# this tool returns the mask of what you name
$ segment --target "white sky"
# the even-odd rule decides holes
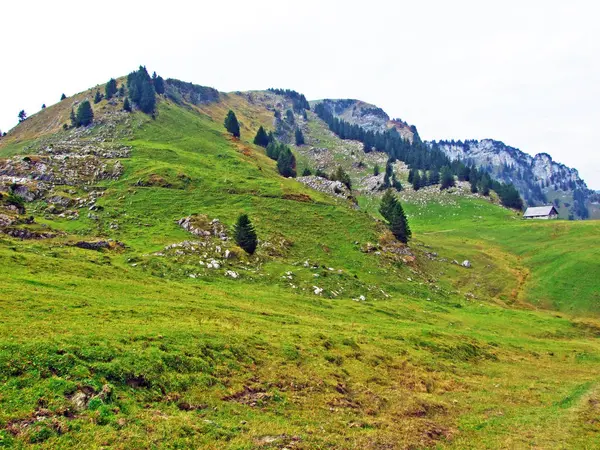
[[[393,117],[399,117],[417,126],[423,139],[495,138],[531,154],[547,152],[557,161],[578,169],[590,188],[600,189],[600,4],[592,0],[446,1],[421,0],[301,1],[294,2],[259,0],[138,2],[105,0],[96,2],[4,0],[0,12],[0,129],[5,131],[16,124],[18,110],[25,109],[28,115],[59,100],[62,91],[69,95],[129,72],[142,64],[162,75],[230,91],[282,87],[301,91],[309,98],[358,98],[380,106]]]

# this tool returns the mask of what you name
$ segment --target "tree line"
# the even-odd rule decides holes
[[[293,109],[298,112],[302,112],[304,110],[310,110],[310,106],[309,103],[304,95],[296,91],[288,89],[281,89],[269,88],[268,91],[285,97],[292,101]]]

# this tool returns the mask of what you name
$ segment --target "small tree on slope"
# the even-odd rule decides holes
[[[411,237],[411,231],[409,227],[407,219],[404,212],[401,204],[398,201],[394,207],[392,218],[390,222],[390,230],[394,235],[400,242],[407,243],[409,238]]]
[[[235,113],[230,109],[224,121],[224,125],[227,131],[233,135],[234,137],[239,138],[240,136],[240,131],[239,124]]]
[[[258,145],[265,148],[268,146],[269,142],[269,137],[262,126],[260,126],[254,139],[254,144]]]
[[[384,218],[389,222],[391,221],[397,200],[391,189],[388,189],[384,194],[381,201],[379,211]]]
[[[92,108],[88,100],[84,100],[79,106],[76,114],[77,126],[86,126],[92,123],[94,117]]]
[[[250,220],[246,214],[241,214],[238,218],[234,228],[234,237],[236,244],[249,254],[253,254],[255,252],[257,245],[257,234]]]

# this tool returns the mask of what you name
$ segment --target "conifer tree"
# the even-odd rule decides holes
[[[277,167],[280,174],[285,177],[296,177],[296,161],[294,156],[290,149],[286,146],[282,146],[277,161]]]
[[[302,173],[302,176],[310,176],[312,175],[312,171],[308,168],[305,168]]]
[[[454,176],[448,166],[444,166],[441,171],[441,185],[440,189],[443,190],[455,186],[455,183]]]
[[[224,125],[227,131],[233,135],[234,137],[239,138],[240,136],[240,131],[239,124],[237,118],[232,110],[229,110],[227,115],[224,121]]]
[[[409,170],[408,181],[408,182],[412,184],[414,178],[415,170],[416,169],[412,168]]]
[[[86,126],[92,123],[94,117],[92,108],[88,100],[84,100],[79,106],[77,110],[76,118],[78,126]]]
[[[413,188],[415,191],[419,190],[421,187],[421,182],[420,171],[416,169],[412,178],[412,182]]]
[[[20,123],[26,120],[27,116],[27,115],[24,110],[21,110],[18,115],[18,117],[19,123]]]
[[[304,135],[299,127],[297,127],[295,131],[295,142],[297,146],[304,145],[305,143]]]
[[[269,137],[262,126],[260,126],[254,139],[254,144],[258,145],[265,148],[268,146],[269,142]]]
[[[409,238],[411,237],[411,231],[409,227],[407,219],[400,202],[396,202],[393,210],[392,217],[390,223],[390,230],[394,235],[400,242],[407,243]]]
[[[107,83],[105,86],[105,95],[106,99],[111,99],[117,92],[117,83],[115,79],[111,78]]]
[[[234,238],[237,245],[249,254],[254,254],[258,241],[256,232],[250,220],[246,214],[243,214],[238,217],[236,224],[234,226]]]
[[[94,104],[95,104],[99,103],[102,99],[102,94],[97,90],[94,97]]]
[[[46,107],[45,103],[44,105],[43,103],[41,109],[45,109]]]
[[[266,153],[268,157],[276,161],[278,160],[281,149],[282,146],[274,140],[269,142],[266,149]]]
[[[73,109],[72,107],[70,114],[70,118],[71,126],[74,128],[78,127],[79,125]]]
[[[290,124],[294,124],[294,116],[293,112],[289,109],[287,110],[286,111],[286,121],[290,123]]]
[[[381,200],[379,211],[384,218],[390,223],[393,216],[394,209],[397,202],[396,197],[391,189],[387,189]]]
[[[120,97],[124,97],[125,95],[125,85],[123,84],[122,83],[118,90],[118,96]]]
[[[435,169],[434,169],[429,172],[428,180],[430,185],[436,185],[440,183],[440,179],[439,172]]]
[[[478,187],[479,192],[483,195],[485,196],[489,196],[490,190],[490,181],[488,176],[483,176]]]
[[[391,179],[391,183],[392,187],[398,191],[400,191],[404,188],[399,180],[398,181],[395,174],[393,174]]]
[[[131,112],[132,110],[130,102],[128,97],[125,97],[124,103],[123,106],[123,110],[127,112]]]
[[[65,94],[63,93],[61,96],[60,101],[61,99],[61,101],[66,99],[67,98]]]
[[[153,72],[152,80],[156,93],[160,95],[160,94],[164,94],[165,90],[164,84],[164,80],[161,76],[157,76],[156,72]]]
[[[127,86],[130,99],[134,104],[138,106],[140,110],[147,114],[151,114],[155,111],[156,100],[155,96],[156,92],[151,79],[145,67],[140,66],[138,70],[129,74],[127,80]]]
[[[374,167],[373,171],[373,175],[376,176],[378,176],[380,172],[380,168],[378,164],[377,163]]]

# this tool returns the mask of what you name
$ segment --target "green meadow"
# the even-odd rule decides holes
[[[409,260],[364,250],[385,239],[385,227],[378,218],[376,201],[360,199],[361,208],[279,176],[274,163],[250,142],[260,124],[268,125],[269,115],[232,93],[221,103],[206,108],[183,108],[161,99],[156,120],[140,116],[132,136],[122,141],[132,149],[121,178],[92,186],[102,192],[94,218],[83,212],[77,221],[46,216],[43,200],[26,205],[38,224],[61,234],[50,240],[22,241],[0,234],[0,448],[299,448],[597,448],[600,444],[600,397],[599,246],[600,222],[525,222],[517,214],[481,199],[445,197],[424,204],[404,203],[413,233]],[[214,271],[199,265],[199,254],[168,253],[165,246],[199,239],[176,224],[179,219],[193,214],[219,219],[229,230],[240,213],[248,213],[263,244],[253,257],[232,246],[236,257]],[[236,106],[242,122],[242,141],[232,140],[222,129],[223,110]],[[110,239],[124,243],[124,248],[96,251],[74,247],[74,241]],[[469,269],[453,263],[467,259],[473,264]],[[235,271],[240,277],[226,277],[225,270]],[[11,154],[17,152],[15,142],[7,144]]]

